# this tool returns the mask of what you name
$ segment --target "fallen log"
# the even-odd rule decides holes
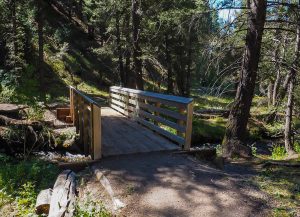
[[[21,114],[25,108],[27,108],[28,107],[24,105],[8,104],[0,104],[0,115],[9,116],[7,117],[15,118],[19,118],[23,115]]]
[[[75,209],[76,189],[75,177],[75,173],[70,170],[66,170],[59,174],[59,175],[55,183],[52,193],[50,204],[49,217],[72,217]]]
[[[228,118],[230,111],[231,110],[217,109],[199,109],[194,112],[194,115],[198,116],[202,117],[201,116],[205,117],[206,116],[220,116],[226,118]]]
[[[40,215],[44,214],[48,214],[49,213],[51,197],[52,195],[52,189],[47,189],[43,190],[38,194],[35,207],[36,214]]]

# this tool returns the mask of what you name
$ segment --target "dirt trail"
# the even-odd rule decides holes
[[[242,167],[234,166],[225,167],[225,171],[221,171],[208,166],[190,157],[183,155],[176,155],[168,153],[153,153],[107,158],[94,166],[102,172],[109,181],[114,191],[115,196],[127,205],[119,212],[120,216],[132,216],[136,217],[149,216],[161,216],[165,217],[170,216],[190,217],[229,216],[266,216],[267,209],[266,202],[268,197],[247,182],[249,176],[253,175],[253,172]],[[94,194],[100,193],[99,182],[93,179],[87,184],[87,188],[93,189]]]

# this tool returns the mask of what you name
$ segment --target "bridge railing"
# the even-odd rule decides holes
[[[84,144],[84,151],[85,155],[91,154],[92,159],[100,159],[102,155],[101,134],[101,105],[90,98],[80,91],[70,85],[70,115],[73,121],[74,126],[76,127],[76,131],[79,135],[80,144]]]
[[[127,116],[134,119],[141,124],[177,143],[182,146],[185,150],[189,150],[191,145],[192,127],[193,105],[193,99],[164,94],[160,94],[146,91],[142,91],[114,86],[110,87],[110,107]]]

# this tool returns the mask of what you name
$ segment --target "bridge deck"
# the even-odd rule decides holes
[[[118,112],[109,107],[101,107],[102,129],[102,150],[103,156],[121,155],[125,154],[140,153],[168,150],[179,150],[179,146],[159,135],[137,123],[133,120],[129,119]]]

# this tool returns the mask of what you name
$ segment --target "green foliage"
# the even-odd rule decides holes
[[[203,143],[208,142],[213,142],[213,143],[222,141],[225,131],[226,122],[227,120],[223,118],[219,117],[217,118],[206,119],[194,118],[193,123],[192,143],[195,144]]]
[[[255,145],[253,143],[251,146],[251,151],[253,156],[257,156],[257,147],[253,146]]]
[[[282,216],[292,217],[297,216],[297,209],[299,215],[300,195],[300,184],[299,182],[300,176],[298,168],[286,167],[273,167],[271,168],[267,168],[260,172],[259,176],[253,178],[254,183],[259,187],[259,189],[267,193],[270,197],[272,201],[271,205],[272,211],[271,216],[278,217],[284,217]]]
[[[88,195],[86,199],[81,203],[77,202],[75,209],[74,217],[112,217],[112,215],[104,206],[101,202],[91,200],[90,196]]]
[[[294,149],[296,153],[300,154],[300,142],[299,141],[295,141],[294,145]]]
[[[7,204],[11,204],[17,212],[18,216],[29,216],[35,214],[34,208],[36,197],[40,190],[47,188],[52,187],[53,184],[59,172],[58,167],[48,162],[39,161],[34,159],[27,161],[10,161],[12,160],[1,153],[0,162],[1,160],[0,169],[0,210]]]
[[[271,153],[271,158],[274,160],[282,160],[286,155],[286,151],[284,146],[276,145],[272,148]]]

